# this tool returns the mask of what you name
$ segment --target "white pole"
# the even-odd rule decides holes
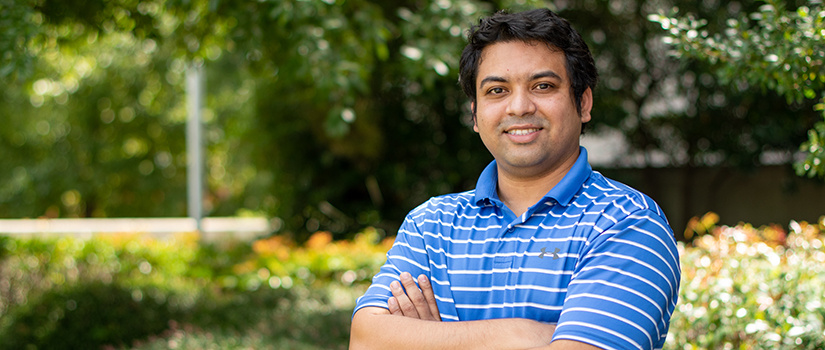
[[[194,63],[187,69],[186,82],[187,108],[188,114],[186,132],[187,166],[187,200],[188,216],[194,219],[198,232],[203,232],[202,226],[203,188],[203,173],[204,169],[201,113],[204,81],[202,64]]]

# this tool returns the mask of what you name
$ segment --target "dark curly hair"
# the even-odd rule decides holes
[[[476,81],[483,48],[498,42],[509,42],[516,41],[531,42],[535,41],[544,43],[562,51],[565,55],[567,74],[570,78],[571,84],[571,91],[575,99],[577,110],[581,113],[581,97],[588,87],[594,90],[598,79],[598,75],[593,58],[587,45],[577,31],[573,29],[568,21],[548,9],[536,9],[517,13],[498,12],[489,17],[480,19],[479,24],[471,27],[467,36],[468,42],[461,55],[459,69],[459,81],[463,90],[472,102],[476,102]]]

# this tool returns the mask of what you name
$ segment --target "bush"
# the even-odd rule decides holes
[[[346,349],[354,299],[363,293],[383,261],[392,240],[378,241],[379,233],[369,228],[350,241],[332,241],[330,233],[317,232],[303,246],[278,236],[250,242],[225,241],[218,245],[200,242],[196,235],[184,234],[163,240],[130,234],[99,236],[87,241],[68,237],[32,239],[0,238],[0,345],[0,349],[38,348],[45,349],[122,347],[141,349]],[[753,227],[745,223],[734,227],[717,227],[715,213],[693,220],[689,228],[696,237],[690,244],[679,243],[683,271],[680,297],[665,348],[672,349],[825,349],[825,246],[825,221],[818,224],[792,222],[788,230],[777,226]]]
[[[790,233],[775,225],[755,228],[747,224],[741,224],[735,227],[715,227],[716,215],[711,213],[700,220],[693,220],[693,224],[702,223],[696,230],[699,234],[707,232],[688,245],[680,244],[682,267],[682,282],[677,310],[673,315],[666,348],[674,349],[825,349],[825,256],[823,244],[825,229],[825,216],[820,224],[790,222]]]
[[[182,234],[169,239],[157,239],[137,234],[101,235],[87,241],[69,237],[24,239],[0,238],[0,340],[0,349],[69,349],[132,345],[145,348],[210,348],[213,341],[221,348],[297,348],[315,349],[346,348],[351,314],[355,298],[364,292],[372,274],[382,262],[388,244],[377,244],[378,233],[368,228],[352,241],[332,242],[328,232],[317,233],[303,247],[278,236],[249,243],[229,240],[220,244],[199,243],[196,235]]]
[[[98,237],[87,241],[67,237],[34,239],[6,239],[0,254],[0,334],[0,349],[40,348],[55,349],[75,349],[108,344],[119,345],[163,331],[169,320],[183,317],[204,295],[203,289],[207,281],[186,277],[186,267],[193,259],[197,245],[192,236],[181,235],[177,239],[166,241],[155,240],[135,234],[124,234]]]
[[[12,349],[22,349],[33,345],[39,348],[50,349],[77,349],[86,348],[91,344],[122,344],[127,341],[162,332],[170,319],[180,318],[180,310],[172,306],[166,293],[149,289],[144,291],[146,295],[114,283],[91,282],[87,284],[76,284],[68,287],[51,290],[36,298],[9,316],[11,325],[3,337],[3,348]]]

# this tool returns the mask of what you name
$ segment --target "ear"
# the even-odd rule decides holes
[[[581,109],[580,118],[582,123],[590,122],[591,118],[591,113],[593,105],[593,97],[591,88],[588,87],[582,94],[581,103]]]
[[[477,134],[479,131],[477,121],[477,115],[476,104],[475,102],[471,102],[471,106],[473,125],[473,129]]]

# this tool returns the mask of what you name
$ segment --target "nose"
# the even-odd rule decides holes
[[[522,89],[519,89],[512,92],[510,96],[510,100],[506,111],[508,115],[519,117],[531,115],[536,112],[536,105],[531,95]]]

